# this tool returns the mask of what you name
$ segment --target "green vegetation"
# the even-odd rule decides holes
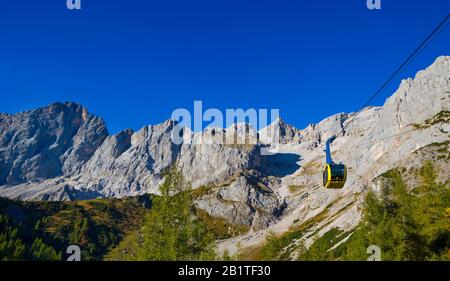
[[[247,260],[290,260],[295,252],[298,260],[366,260],[369,256],[366,251],[368,246],[375,245],[380,247],[382,260],[450,260],[450,186],[446,183],[437,182],[437,176],[432,163],[428,161],[418,170],[417,175],[421,181],[420,185],[413,187],[407,187],[401,175],[407,172],[406,169],[393,169],[380,176],[386,180],[380,194],[369,192],[366,196],[363,208],[363,218],[358,227],[352,232],[346,232],[337,228],[333,228],[315,240],[309,248],[305,248],[301,239],[312,227],[329,216],[328,207],[319,214],[300,224],[295,223],[288,232],[278,236],[270,234],[263,245],[242,250],[240,258]],[[338,212],[338,214],[355,204],[351,203]],[[307,235],[318,235],[315,233]]]
[[[424,147],[441,147],[448,146],[450,143],[450,141],[445,141],[443,142],[439,142],[441,143],[435,142],[434,142],[430,144],[429,144],[426,146]]]
[[[17,223],[10,219],[8,216],[0,215],[0,260],[61,260],[61,252],[57,252],[52,246],[46,244],[31,231],[27,228],[28,226]]]
[[[413,124],[413,126],[417,129],[424,129],[429,127],[435,124],[442,123],[450,123],[450,111],[443,110],[438,113],[433,117],[429,119],[425,120],[423,124]]]
[[[185,181],[181,173],[176,167],[172,167],[165,177],[165,181],[160,187],[160,196],[154,198],[152,209],[147,213],[140,237],[136,242],[138,247],[135,259],[138,260],[211,260],[215,259],[214,244],[214,239],[212,234],[208,232],[207,228],[202,221],[197,218],[194,212],[191,188]]]
[[[147,195],[136,198],[116,199],[100,199],[72,202],[21,202],[0,198],[0,260],[63,260],[67,246],[74,244],[81,247],[82,260],[101,260],[106,252],[113,248],[122,238],[125,234],[134,231],[140,227],[145,208],[141,205],[151,199]]]
[[[214,240],[245,233],[250,229],[246,226],[234,225],[223,219],[209,216],[206,212],[194,207],[193,200],[211,192],[218,186],[207,186],[194,190],[185,182],[180,171],[171,167],[165,173],[165,181],[160,187],[160,196],[117,199],[100,199],[71,202],[21,202],[0,198],[0,260],[63,260],[68,245],[74,244],[82,247],[82,260],[219,260],[214,251]],[[383,180],[380,193],[368,192],[363,205],[363,218],[358,227],[350,233],[334,227],[315,240],[307,250],[302,241],[305,236],[314,237],[319,233],[310,231],[320,223],[324,225],[355,204],[350,203],[330,217],[330,206],[337,202],[332,202],[319,213],[303,222],[296,219],[289,230],[281,235],[269,234],[264,244],[241,250],[239,256],[230,257],[226,252],[220,259],[263,260],[288,260],[295,257],[299,260],[364,260],[368,258],[367,247],[374,244],[381,248],[381,260],[450,260],[450,188],[448,179],[445,183],[437,182],[437,174],[431,161],[427,161],[418,169],[401,168],[390,170],[380,176]],[[448,153],[448,142],[431,144],[435,158]],[[408,186],[403,177],[407,173],[416,175],[421,182],[416,186]]]
[[[278,236],[272,233],[269,234],[266,238],[266,242],[258,247],[243,249],[239,257],[240,259],[247,260],[289,260],[290,256],[293,251],[297,250],[300,244],[299,239],[310,229],[325,219],[328,215],[328,205],[322,212],[300,224],[294,224],[289,231]]]
[[[212,233],[215,239],[224,239],[247,233],[250,229],[247,225],[238,225],[230,223],[226,219],[217,217],[213,217],[203,210],[197,208],[196,213],[197,217],[204,223],[208,231]]]
[[[248,129],[247,131],[246,129],[245,135],[245,139],[243,141],[240,137],[238,140],[238,134],[236,133],[233,134],[233,139],[231,143],[229,137],[228,138],[224,138],[225,147],[229,147],[231,148],[240,150],[245,152],[249,152],[253,150],[256,146],[256,140],[250,138]]]
[[[306,186],[304,185],[289,185],[288,188],[289,192],[293,194],[296,194],[305,189]]]
[[[208,231],[212,233],[215,239],[224,239],[247,233],[250,229],[250,227],[246,225],[242,225],[234,224],[223,218],[219,217],[213,217],[203,210],[196,208],[196,215],[205,225]],[[272,193],[273,191],[268,188],[264,183],[252,175],[252,170],[246,170],[235,174],[226,181],[218,185],[204,185],[192,190],[191,193],[192,199],[198,199],[211,194],[219,188],[226,188],[234,182],[239,177],[244,177],[256,188],[265,193]],[[221,198],[219,200],[233,204],[234,202],[225,200]]]
[[[81,247],[82,260],[209,260],[217,259],[214,250],[214,240],[248,232],[248,227],[233,225],[223,219],[211,217],[193,207],[193,199],[209,192],[216,187],[206,187],[193,191],[185,182],[178,170],[172,168],[165,171],[165,182],[160,186],[161,196],[143,196],[120,199],[99,199],[69,202],[28,202],[16,201],[0,198],[0,260],[64,260],[67,247],[74,244]],[[225,254],[221,259],[236,259]]]
[[[33,243],[31,247],[31,252],[33,259],[40,260],[61,260],[61,252],[57,253],[55,249],[52,247],[43,243],[43,242],[40,238],[36,238]]]
[[[450,151],[449,149],[450,145],[450,141],[446,140],[448,141],[440,142],[435,142],[428,145],[426,147],[430,148],[434,148],[437,154],[437,160],[450,160]]]
[[[296,230],[292,230],[287,233],[283,235],[278,237],[272,233],[266,237],[266,243],[262,249],[260,255],[261,260],[288,260],[291,252],[287,248],[293,240],[294,241],[302,237],[303,232]]]
[[[373,193],[368,194],[365,201],[365,207],[364,218],[360,226],[349,240],[344,258],[350,260],[359,260],[367,258],[366,247],[373,244],[381,248],[383,260],[449,260],[450,238],[450,222],[447,212],[450,206],[450,188],[444,184],[436,182],[436,174],[430,161],[426,162],[419,172],[422,184],[412,189],[408,189],[398,171],[393,169],[384,175],[390,180],[392,186],[383,188],[380,198]]]
[[[340,229],[334,228],[327,232],[321,237],[315,240],[315,241],[310,247],[307,251],[303,248],[300,249],[299,252],[298,260],[308,261],[325,260],[338,260],[343,251],[344,247],[339,247],[338,243],[342,241],[349,234]],[[335,249],[332,248],[337,245]]]
[[[138,247],[137,242],[139,231],[134,232],[124,236],[117,246],[113,248],[110,252],[105,255],[104,260],[107,261],[131,261],[136,259],[137,251]]]
[[[372,192],[367,194],[364,205],[363,220],[347,241],[330,250],[335,245],[348,234],[339,236],[338,230],[332,230],[316,241],[301,257],[314,260],[366,260],[368,256],[366,250],[369,245],[376,245],[380,247],[382,260],[450,260],[450,189],[448,185],[436,181],[436,173],[431,162],[425,162],[418,174],[422,182],[419,186],[412,188],[407,187],[398,169],[391,170],[382,175],[389,183],[384,186],[379,196]]]
[[[213,184],[203,185],[191,190],[191,194],[193,198],[194,199],[198,199],[206,195],[210,194],[219,188],[228,186],[234,182],[238,177],[243,176],[248,176],[249,171],[242,171],[240,172],[235,174],[231,176],[225,181],[219,184]]]
[[[197,199],[202,197],[213,192],[214,190],[218,188],[217,186],[209,185],[203,185],[191,191],[191,196],[192,194],[193,199]]]

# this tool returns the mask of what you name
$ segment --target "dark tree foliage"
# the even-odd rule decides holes
[[[153,202],[153,206],[146,217],[144,225],[142,229],[142,239],[138,243],[138,249],[136,259],[141,260],[209,260],[215,259],[213,234],[208,232],[204,223],[195,216],[191,187],[185,181],[180,171],[175,166],[166,172],[164,183],[160,187],[160,196],[156,197]]]
[[[450,260],[450,189],[448,185],[438,182],[436,173],[431,162],[426,162],[417,175],[421,178],[421,185],[408,190],[398,170],[391,170],[384,176],[391,180],[392,186],[383,188],[381,197],[371,192],[366,196],[362,222],[357,230],[353,234],[346,248],[343,258],[347,260],[365,260],[368,256],[366,250],[369,245],[376,245],[380,247],[382,260]]]
[[[39,238],[36,237],[29,232],[25,231],[25,227],[21,223],[16,223],[4,215],[0,215],[0,260],[61,260],[61,252],[56,251],[53,247],[45,243]],[[29,233],[29,235],[20,235],[23,233]]]

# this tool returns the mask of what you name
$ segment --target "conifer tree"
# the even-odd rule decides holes
[[[146,217],[144,225],[142,229],[142,240],[139,244],[137,254],[137,260],[210,260],[215,258],[213,245],[214,241],[213,236],[209,234],[203,223],[194,216],[193,207],[193,202],[190,185],[186,183],[180,171],[175,166],[167,172],[164,182],[160,187],[160,195],[154,199],[152,208]]]

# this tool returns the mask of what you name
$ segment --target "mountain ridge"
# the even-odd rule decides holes
[[[212,134],[212,128],[201,132],[183,131],[183,137],[202,138],[207,141],[200,145],[184,142],[177,144],[172,142],[171,135],[176,123],[170,119],[158,125],[148,125],[136,131],[126,129],[114,134],[109,134],[104,121],[99,117],[90,115],[82,105],[56,103],[44,108],[11,115],[0,115],[0,196],[22,200],[73,200],[97,198],[134,196],[146,193],[157,193],[166,169],[176,163],[191,186],[201,191],[194,204],[212,218],[223,219],[250,231],[219,243],[219,249],[235,252],[238,244],[248,247],[262,242],[269,231],[280,233],[287,230],[295,220],[301,223],[317,216],[326,210],[330,218],[310,229],[320,235],[334,227],[346,230],[352,229],[360,219],[359,207],[365,190],[377,188],[372,180],[384,172],[394,167],[413,152],[432,143],[442,143],[450,138],[450,125],[447,118],[450,111],[450,56],[442,56],[426,69],[418,72],[415,77],[402,80],[398,89],[382,106],[368,107],[357,113],[337,113],[303,129],[298,129],[278,119],[268,126],[257,131],[245,125],[235,125]],[[324,161],[323,144],[328,137],[339,134],[345,126],[344,134],[338,136],[332,147],[334,159],[345,162],[350,169],[346,186],[341,190],[325,190],[321,187],[322,167]],[[253,144],[226,143],[214,143],[214,137],[234,135],[236,131],[247,133],[258,140]],[[267,130],[278,131],[281,139],[261,138]],[[314,238],[308,237],[305,245],[310,244]],[[271,154],[260,153],[267,147]]]

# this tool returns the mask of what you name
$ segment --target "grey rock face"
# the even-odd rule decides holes
[[[274,191],[287,201],[287,208],[282,217],[266,229],[254,233],[250,233],[219,243],[219,250],[227,250],[231,253],[235,252],[237,243],[243,248],[256,246],[264,242],[267,233],[272,232],[279,234],[289,230],[292,225],[301,224],[310,219],[314,219],[317,223],[300,238],[308,247],[316,237],[319,237],[334,227],[349,231],[353,230],[359,222],[361,214],[361,206],[364,196],[368,190],[377,190],[377,177],[388,170],[397,167],[405,167],[409,170],[419,168],[425,160],[432,160],[439,168],[439,178],[444,181],[448,180],[449,160],[442,162],[418,152],[432,144],[444,145],[448,148],[450,125],[450,57],[439,57],[429,68],[417,73],[416,78],[404,80],[397,91],[389,98],[383,106],[365,108],[358,114],[338,114],[330,117],[317,124],[311,125],[300,132],[301,140],[300,144],[290,143],[280,146],[277,153],[295,153],[301,156],[298,170],[282,177],[280,183],[273,187]],[[330,136],[339,132],[346,124],[345,134],[340,134],[332,146],[332,155],[337,162],[342,161],[348,166],[347,182],[343,190],[325,190],[322,186],[322,169],[324,161],[324,141]],[[440,155],[441,159],[448,159],[446,155]],[[414,176],[410,184],[414,184]],[[325,212],[326,216],[319,216]]]
[[[195,203],[197,207],[204,210],[213,217],[218,217],[225,218],[234,224],[247,226],[251,227],[255,230],[264,229],[277,219],[283,212],[284,205],[280,202],[280,198],[273,193],[273,191],[265,187],[254,182],[252,184],[251,179],[244,176],[240,176],[229,185],[220,187],[214,192],[203,197]]]
[[[448,110],[450,101],[450,57],[443,56],[436,59],[434,63],[426,69],[418,72],[414,79],[410,78],[403,80],[399,88],[394,95],[388,98],[380,115],[384,122],[394,124],[400,129],[411,124],[416,123],[420,124],[429,118],[444,110]]]
[[[238,173],[244,170],[257,166],[260,162],[259,146],[233,146],[216,144],[194,145],[182,145],[181,152],[178,161],[180,167],[187,180],[191,182],[194,188],[204,185],[213,184],[220,184],[229,180],[234,177]]]
[[[148,193],[157,193],[164,172],[170,165],[177,164],[194,189],[204,186],[213,187],[212,191],[197,199],[196,205],[213,217],[220,217],[238,225],[250,226],[255,232],[223,244],[224,249],[241,242],[245,246],[264,238],[264,231],[272,230],[279,232],[286,231],[294,221],[301,223],[327,209],[330,218],[318,224],[310,231],[322,234],[333,226],[351,230],[360,219],[358,206],[365,191],[374,187],[372,180],[385,171],[397,165],[418,149],[434,142],[443,142],[449,139],[450,125],[447,119],[431,120],[440,113],[450,112],[450,57],[440,57],[428,68],[418,73],[414,79],[404,80],[397,91],[382,106],[365,108],[358,115],[341,113],[329,117],[302,130],[297,129],[280,119],[258,132],[246,124],[238,124],[225,129],[213,128],[194,133],[185,128],[182,133],[183,142],[176,144],[171,141],[171,134],[176,125],[170,120],[156,126],[147,126],[136,132],[125,130],[114,135],[108,135],[104,122],[100,118],[90,115],[81,105],[57,103],[37,110],[10,115],[0,113],[0,195],[23,200],[73,200],[109,196],[118,197]],[[321,186],[324,158],[323,147],[326,139],[341,132],[348,123],[344,133],[339,135],[332,147],[334,159],[345,162],[350,171],[345,188],[341,190],[324,190]],[[262,148],[276,149],[273,154],[261,155]],[[241,143],[235,139],[247,140],[246,144]],[[226,139],[226,144],[217,142]]]
[[[291,125],[284,122],[279,116],[274,122],[266,127],[261,129],[259,133],[260,139],[262,143],[267,144],[280,143],[284,144],[289,143],[299,143],[303,137],[301,134],[300,130],[296,128]]]
[[[170,135],[174,125],[173,121],[167,121],[159,125],[153,126],[148,126],[135,133],[130,130],[123,131],[115,135],[109,136],[97,150],[89,161],[83,166],[75,188],[82,189],[93,190],[105,196],[114,196],[118,197],[142,194],[148,192],[156,193],[164,171],[168,167],[176,160],[180,152],[180,146],[173,143]]]
[[[90,159],[107,135],[107,130],[103,120],[88,113],[86,109],[77,104],[71,103],[55,103],[47,107],[13,115],[2,114],[0,121],[0,185],[14,185],[27,182],[35,182],[63,175],[71,175],[79,171],[82,165]]]

